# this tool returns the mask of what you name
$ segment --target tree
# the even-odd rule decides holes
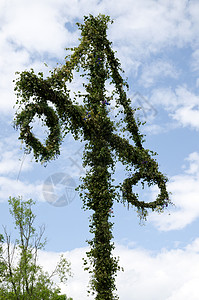
[[[53,284],[52,277],[58,274],[61,282],[67,282],[67,274],[71,275],[70,272],[70,265],[62,254],[60,260],[52,274],[50,275],[42,270],[42,267],[38,265],[38,251],[44,248],[46,241],[42,242],[42,239],[44,231],[44,227],[40,227],[40,231],[36,233],[36,229],[33,226],[35,216],[32,211],[31,206],[36,203],[31,199],[27,201],[22,201],[21,197],[13,198],[9,197],[10,212],[15,221],[15,229],[18,229],[19,235],[19,239],[16,239],[14,245],[12,245],[10,236],[7,232],[4,226],[4,236],[1,234],[0,247],[0,299],[5,300],[29,300],[33,299],[44,300],[72,300],[72,299],[60,294],[60,288]],[[5,248],[3,251],[3,243],[6,243]]]
[[[94,234],[93,240],[88,241],[91,250],[87,254],[90,261],[90,267],[86,266],[87,260],[84,267],[91,273],[91,288],[97,300],[108,300],[117,299],[115,281],[116,272],[119,268],[117,259],[111,256],[114,245],[111,241],[113,224],[110,220],[110,213],[114,200],[129,204],[136,207],[141,218],[146,218],[148,209],[162,211],[170,202],[166,186],[167,179],[158,169],[158,164],[152,156],[156,154],[142,146],[143,136],[139,131],[140,122],[136,123],[134,114],[135,110],[130,107],[131,100],[127,96],[128,85],[120,74],[122,70],[119,61],[111,47],[111,43],[107,38],[107,30],[110,17],[99,14],[96,18],[91,15],[84,17],[84,24],[76,23],[81,31],[80,46],[70,49],[72,53],[66,56],[65,64],[52,70],[49,77],[44,78],[42,72],[36,75],[33,69],[19,73],[15,89],[18,99],[19,108],[14,121],[14,127],[21,130],[19,139],[25,142],[25,151],[29,153],[33,151],[35,159],[44,163],[56,158],[60,153],[60,146],[64,136],[69,132],[73,133],[74,138],[86,141],[83,157],[83,167],[89,167],[81,185],[77,188],[83,201],[83,208],[93,211],[92,217],[90,221],[90,232]],[[151,202],[139,201],[137,194],[133,193],[132,186],[140,182],[149,186],[153,184],[158,185],[160,192],[155,201]],[[50,132],[44,144],[33,135],[30,123],[36,115],[43,120],[43,124],[47,126]],[[124,182],[115,187],[111,182],[111,176],[114,172],[117,158],[125,165],[129,175]],[[66,84],[73,81],[73,70],[81,72],[80,76],[85,77],[83,85],[85,89],[84,94],[79,91],[74,93],[74,99],[70,99],[70,92]],[[112,100],[116,101],[116,108],[120,108],[124,115],[124,119],[115,124],[109,117],[108,106]],[[119,136],[118,129],[120,125],[120,131],[129,133],[129,138],[135,145],[130,144],[126,138]],[[107,97],[106,80],[114,86],[112,94]],[[85,105],[81,105],[76,100],[81,98]]]

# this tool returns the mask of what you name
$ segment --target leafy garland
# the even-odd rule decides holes
[[[88,261],[84,261],[85,267],[91,274],[91,286],[97,300],[108,300],[117,299],[115,281],[116,272],[120,269],[118,265],[118,259],[112,257],[113,243],[111,244],[113,223],[109,221],[114,200],[130,204],[136,207],[141,217],[146,218],[148,209],[162,211],[171,203],[166,188],[167,179],[158,169],[158,163],[150,156],[156,154],[151,151],[144,149],[142,145],[143,137],[140,133],[134,117],[134,111],[130,106],[131,101],[127,96],[124,89],[129,87],[120,74],[122,70],[119,62],[111,48],[111,42],[108,41],[106,32],[108,27],[108,23],[112,22],[109,16],[100,15],[96,17],[90,15],[84,18],[84,24],[76,23],[81,31],[81,37],[79,46],[71,49],[73,54],[67,56],[65,64],[51,72],[51,76],[44,79],[42,73],[35,75],[33,70],[22,72],[16,82],[15,90],[18,98],[19,109],[14,120],[14,128],[20,128],[20,139],[25,142],[25,149],[29,154],[32,149],[36,161],[46,162],[57,157],[60,153],[59,149],[64,136],[70,131],[76,139],[86,140],[86,144],[83,157],[84,161],[83,166],[90,167],[77,190],[81,190],[80,195],[83,201],[83,209],[94,210],[90,222],[90,232],[94,234],[94,238],[89,242],[90,250],[87,255],[92,265],[86,267]],[[117,124],[110,120],[106,107],[117,94],[116,107],[122,107],[125,116],[123,122],[127,125],[122,129],[130,134],[130,139],[134,141],[133,147],[127,139],[120,137],[117,133]],[[84,106],[71,100],[66,83],[73,81],[73,70],[79,71],[83,69],[82,77],[86,77],[87,83],[83,84],[86,94],[77,93],[76,97],[83,97]],[[132,187],[140,181],[149,185],[154,184],[158,185],[160,192],[155,201],[149,202],[139,201],[138,196],[132,191]],[[30,123],[36,114],[49,129],[50,133],[43,145],[31,131]],[[125,165],[130,175],[118,186],[111,185],[111,174],[109,167],[114,172],[115,162],[117,158]],[[115,87],[111,97],[106,96],[105,82],[111,78]],[[116,189],[122,190],[122,198]],[[49,106],[50,101],[55,108]]]

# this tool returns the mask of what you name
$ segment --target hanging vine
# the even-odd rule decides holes
[[[146,218],[149,209],[161,212],[170,202],[166,186],[167,178],[158,170],[158,164],[153,157],[155,153],[143,148],[143,136],[140,132],[134,116],[134,110],[130,107],[131,101],[127,96],[128,85],[120,74],[122,70],[119,61],[111,47],[111,43],[107,38],[108,23],[111,22],[110,17],[99,14],[96,18],[91,15],[84,17],[84,24],[76,23],[81,31],[80,43],[78,47],[70,49],[72,53],[66,57],[65,64],[51,72],[49,77],[44,79],[41,72],[37,75],[31,70],[20,73],[15,86],[19,107],[14,120],[14,127],[20,129],[20,138],[25,144],[25,149],[29,154],[32,150],[36,161],[47,162],[57,157],[60,153],[60,145],[65,135],[71,132],[76,140],[78,139],[86,141],[83,159],[83,166],[89,166],[89,170],[82,180],[82,184],[77,188],[83,201],[83,208],[94,211],[90,220],[90,232],[94,234],[93,240],[88,241],[91,250],[87,254],[91,264],[84,260],[85,268],[91,273],[91,288],[97,300],[110,300],[117,299],[115,281],[116,274],[119,269],[118,260],[111,255],[115,245],[111,242],[113,237],[112,232],[113,223],[110,221],[114,200],[129,204],[136,207],[141,217]],[[154,184],[158,186],[159,193],[155,201],[150,202],[140,201],[131,188],[139,182],[146,183],[150,186]],[[110,119],[107,107],[115,98],[117,108],[122,108],[124,115],[122,122],[125,126],[122,131],[130,133],[129,139],[135,143],[131,145],[127,139],[120,137],[117,131],[119,125]],[[81,72],[80,76],[85,77],[84,89],[86,93],[77,92],[76,97],[81,97],[84,106],[70,99],[70,91],[67,87],[67,83],[73,81],[73,71]],[[49,134],[44,144],[33,135],[30,123],[37,115],[49,129]],[[129,176],[117,186],[113,186],[111,176],[115,170],[115,165],[117,158],[124,164],[129,172]],[[108,79],[114,87],[111,97],[107,95],[105,84]]]

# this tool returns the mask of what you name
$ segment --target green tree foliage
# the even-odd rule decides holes
[[[38,265],[38,251],[44,248],[46,241],[42,242],[42,239],[44,231],[44,227],[40,227],[39,233],[33,226],[35,218],[31,208],[34,203],[32,199],[26,201],[22,201],[21,197],[15,198],[10,197],[9,202],[11,215],[14,217],[15,223],[15,229],[17,229],[19,234],[19,239],[16,239],[14,244],[11,243],[11,239],[4,226],[4,236],[1,234],[0,249],[0,299],[5,300],[31,300],[35,299],[42,300],[72,300],[72,299],[60,294],[60,288],[53,283],[52,277],[58,275],[61,282],[66,282],[70,273],[70,265],[62,254],[59,262],[51,275],[43,271],[41,266]]]
[[[93,240],[88,241],[91,250],[87,253],[90,262],[90,266],[85,260],[85,267],[91,274],[91,286],[97,300],[108,300],[117,299],[115,281],[116,272],[119,268],[117,259],[111,256],[114,245],[111,241],[113,224],[110,220],[110,211],[115,200],[136,207],[141,218],[146,218],[148,210],[156,210],[160,212],[170,203],[169,197],[166,187],[167,178],[159,171],[157,161],[151,157],[156,154],[143,147],[143,136],[139,131],[140,122],[135,120],[135,110],[130,107],[131,101],[127,96],[128,85],[121,75],[122,70],[109,41],[107,37],[108,22],[112,22],[109,16],[100,15],[96,17],[90,15],[84,18],[84,24],[76,23],[81,31],[80,46],[71,49],[71,54],[66,56],[65,64],[51,71],[49,77],[44,78],[41,72],[37,75],[32,70],[19,73],[15,89],[18,99],[19,107],[15,117],[14,124],[15,128],[20,130],[20,140],[25,143],[25,150],[29,153],[33,151],[35,159],[42,162],[47,162],[57,157],[60,153],[60,147],[63,137],[70,131],[76,140],[86,141],[83,166],[89,168],[78,189],[83,202],[83,208],[93,211],[90,223],[90,232],[94,234]],[[158,186],[160,191],[155,201],[151,202],[140,201],[137,194],[131,188],[139,182],[150,186],[154,184]],[[30,124],[36,115],[43,120],[43,124],[48,127],[50,132],[44,144],[33,134]],[[117,159],[125,165],[129,175],[123,182],[116,186],[112,184],[111,176],[114,172]],[[76,91],[72,100],[70,96],[70,91],[67,86],[73,79],[74,71],[80,72],[80,76],[86,78],[83,84],[84,92]],[[107,107],[114,99],[119,112],[125,116],[117,123],[111,120]],[[118,133],[118,129],[129,134],[129,140],[123,137]],[[106,82],[110,83],[113,90],[111,94],[107,91]],[[76,100],[80,98],[83,104],[81,106]]]

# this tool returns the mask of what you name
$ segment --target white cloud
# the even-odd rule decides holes
[[[162,88],[156,89],[154,90],[151,98],[151,102],[155,105],[160,105],[164,106],[167,110],[172,111],[182,106],[189,105],[187,106],[193,105],[197,105],[199,100],[198,96],[189,91],[186,86],[178,86],[174,91],[170,88],[160,89]]]
[[[122,7],[116,11],[117,6],[110,0],[108,7],[111,7],[113,11],[112,16],[117,15],[117,21],[112,27],[111,31],[114,41],[118,42],[118,48],[120,48],[121,44],[128,44],[131,49],[131,55],[138,58],[148,57],[150,54],[159,52],[163,48],[169,46],[174,46],[181,47],[194,40],[197,31],[193,24],[195,21],[195,17],[192,21],[192,15],[188,13],[189,9],[187,6],[187,1],[148,1],[144,0],[139,2],[135,1],[128,4],[128,1],[122,2]]]
[[[0,187],[1,185],[0,194],[0,202],[4,202],[7,201],[10,196],[15,197],[23,195],[24,198],[30,198],[39,200],[44,201],[42,197],[41,198],[42,192],[42,188],[41,184],[33,184],[26,181],[23,182],[19,180],[6,177],[0,176]]]
[[[189,169],[185,170],[186,173],[191,174],[199,174],[199,153],[195,152],[191,153],[188,157],[189,158],[184,159],[190,162]]]
[[[67,285],[63,284],[60,284],[61,289],[62,287],[62,292],[67,294],[68,297],[73,297],[73,299],[86,299],[86,293],[89,279],[88,272],[83,271],[83,262],[82,257],[86,257],[86,256],[85,252],[88,251],[88,248],[78,248],[71,251],[56,253],[43,251],[39,251],[39,263],[43,266],[45,270],[51,273],[55,267],[57,262],[58,262],[60,253],[61,254],[65,254],[64,255],[69,262],[71,262],[71,270],[73,274],[73,278],[69,278],[68,283]],[[49,266],[49,262],[50,260],[51,264]]]
[[[189,155],[190,156],[186,159],[190,164],[188,168],[184,170],[184,174],[176,175],[171,177],[167,185],[168,191],[172,192],[171,199],[175,206],[175,208],[171,210],[170,215],[166,212],[160,215],[154,213],[150,215],[151,221],[161,230],[165,231],[182,229],[189,224],[190,224],[199,217],[199,153],[194,152]],[[156,191],[156,188],[153,190]]]
[[[51,60],[56,57],[56,60],[63,59],[65,55],[65,47],[71,47],[78,38],[79,33],[75,32],[72,33],[68,31],[64,25],[68,17],[62,18],[59,11],[60,7],[55,5],[57,1],[46,2],[36,1],[27,1],[21,0],[19,1],[1,1],[2,11],[1,9],[2,18],[0,24],[1,28],[0,35],[0,42],[1,46],[0,53],[0,65],[1,69],[0,80],[0,110],[4,113],[14,113],[12,108],[16,100],[14,93],[14,86],[12,82],[15,77],[15,72],[24,70],[32,67],[38,71],[44,70],[44,61],[47,60],[51,66]]]
[[[163,134],[168,132],[179,127],[177,123],[175,122],[169,122],[162,125],[156,124],[150,124],[150,121],[148,124],[148,120],[147,118],[147,122],[144,126],[141,132],[147,135],[150,134],[150,135]]]
[[[197,130],[199,130],[199,111],[198,107],[196,110],[193,106],[178,108],[176,112],[172,114],[172,117],[178,121],[179,121],[180,125],[181,123],[183,127],[188,126],[190,126]]]
[[[9,196],[25,195],[23,196],[27,197],[31,198],[35,196],[41,201],[41,183],[33,183],[35,184],[30,183],[25,180],[24,182],[20,181],[21,171],[25,172],[29,171],[33,169],[33,165],[31,162],[30,157],[27,157],[20,149],[20,143],[17,139],[17,133],[11,134],[10,135],[10,131],[5,132],[5,137],[1,138],[0,143],[0,202],[8,201]]]
[[[199,50],[198,49],[196,50],[192,53],[192,60],[191,65],[193,70],[195,71],[199,70]]]
[[[143,128],[142,133],[144,132],[145,133],[155,134],[153,135],[158,134],[164,132],[164,130],[160,125],[154,124],[148,125],[148,124]]]
[[[158,60],[157,61],[144,65],[142,70],[142,74],[140,78],[140,80],[141,84],[145,87],[149,87],[155,84],[159,84],[164,77],[176,78],[178,77],[178,73],[174,65],[166,61]]]
[[[185,126],[189,126],[199,131],[199,121],[198,123],[199,115],[199,96],[193,92],[189,91],[186,86],[178,86],[175,90],[169,89],[155,89],[152,94],[150,101],[156,109],[159,106],[163,106],[169,113],[170,117],[171,117],[175,120],[177,120],[179,125]]]
[[[20,143],[17,139],[17,135],[15,134],[10,134],[10,132],[9,131],[8,135],[0,140],[0,175],[7,175],[5,176],[17,175],[20,169],[20,167],[23,163],[23,171],[31,170],[33,166],[30,164],[30,160],[25,159],[24,155],[20,149]]]
[[[196,17],[199,6],[197,2],[177,1],[163,1],[143,0],[138,2],[126,0],[122,2],[118,1],[106,1],[89,0],[74,1],[72,6],[70,1],[59,0],[41,1],[37,0],[32,2],[27,0],[9,1],[1,1],[1,24],[0,41],[1,45],[0,54],[2,61],[0,61],[1,69],[1,74],[0,78],[1,86],[1,97],[0,110],[10,114],[12,105],[14,104],[13,87],[11,83],[14,76],[15,71],[31,67],[37,64],[38,69],[42,69],[43,61],[46,60],[51,63],[51,59],[63,59],[65,52],[64,48],[78,44],[79,30],[71,32],[64,26],[68,22],[74,25],[74,20],[82,19],[84,15],[102,13],[110,15],[115,21],[108,31],[108,35],[113,42],[114,49],[118,49],[118,55],[121,60],[123,68],[128,72],[133,69],[136,73],[140,65],[150,54],[157,53],[165,47],[172,46],[183,47],[188,43],[192,45],[197,42],[198,22]],[[171,71],[167,64],[167,76]]]
[[[22,47],[31,52],[35,51],[41,53],[46,52],[57,57],[60,53],[63,54],[64,48],[67,45],[65,44],[73,42],[76,37],[75,33],[72,34],[64,28],[64,20],[61,18],[59,18],[59,10],[60,6],[55,7],[55,2],[47,3],[47,1],[43,2],[39,1],[26,1],[22,0],[17,2],[12,1],[12,5],[5,7],[5,14],[3,28],[3,33],[5,33],[6,39],[7,42],[11,42],[18,48]]]
[[[197,300],[198,298],[199,256],[199,239],[197,239],[182,249],[179,248],[168,250],[163,249],[159,252],[155,254],[143,249],[136,248],[128,249],[128,247],[117,245],[113,255],[120,258],[119,265],[124,268],[124,272],[118,272],[116,279],[116,284],[118,289],[117,293],[120,299],[131,300],[132,298],[136,300],[143,300],[147,299],[152,300],[156,299],[165,300],[186,300],[188,299]],[[87,300],[87,294],[86,292],[89,280],[88,272],[83,270],[83,266],[82,257],[86,257],[85,253],[89,248],[80,248],[65,252],[65,256],[71,263],[71,268],[74,275],[68,282],[67,286],[61,285],[63,293],[76,299]],[[40,262],[46,270],[51,271],[55,265],[60,253],[45,252],[43,251],[39,253]]]
[[[17,151],[13,150],[15,151],[4,151],[1,157],[2,157],[1,161],[0,162],[0,174],[10,174],[15,173],[15,175],[18,169],[19,171],[20,164],[21,164],[25,161],[24,160],[23,158],[21,162],[19,162]],[[29,168],[29,165],[25,164],[24,165],[25,169]]]

